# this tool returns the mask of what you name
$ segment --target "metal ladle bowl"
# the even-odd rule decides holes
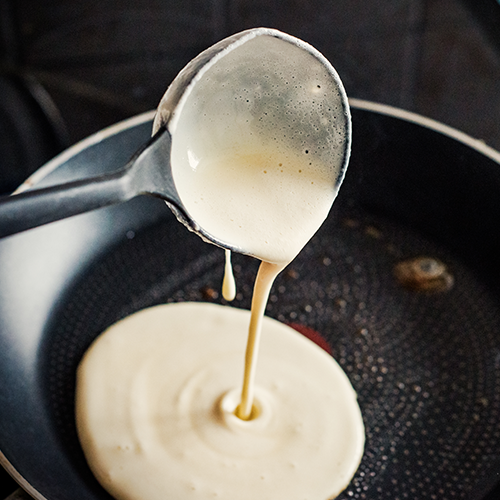
[[[241,32],[219,42],[203,52],[189,63],[174,80],[160,102],[154,123],[154,135],[146,145],[136,153],[123,169],[113,173],[43,189],[31,190],[0,199],[0,238],[77,214],[126,201],[138,195],[147,194],[164,199],[181,222],[204,239],[222,247],[244,253],[243,249],[224,239],[221,234],[213,234],[193,217],[185,203],[185,195],[196,172],[195,164],[198,158],[216,155],[245,146],[250,139],[277,148],[292,148],[325,166],[331,175],[335,195],[344,176],[350,154],[351,128],[348,101],[340,79],[331,64],[314,48],[302,41],[273,29],[259,28]]]

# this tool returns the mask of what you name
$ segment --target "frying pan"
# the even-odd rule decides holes
[[[468,136],[420,116],[378,104],[352,100],[353,150],[346,179],[328,220],[293,263],[277,278],[266,313],[297,328],[332,353],[347,373],[357,391],[366,426],[367,442],[362,464],[341,499],[483,498],[500,478],[500,249],[500,154]],[[165,302],[190,300],[224,302],[219,293],[225,252],[203,242],[180,225],[162,201],[145,197],[18,234],[0,241],[0,461],[23,488],[38,500],[96,500],[109,498],[90,473],[77,440],[73,415],[74,375],[78,361],[95,336],[116,320],[141,308]],[[22,188],[54,184],[119,168],[150,134],[152,114],[145,114],[105,130],[72,148],[34,174]],[[238,290],[235,306],[249,308],[257,261],[237,254],[233,259]],[[414,269],[416,261],[422,272],[417,279],[403,279],[398,268]]]

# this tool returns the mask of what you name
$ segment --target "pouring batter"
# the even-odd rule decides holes
[[[171,115],[157,113],[156,128],[167,115],[172,136],[172,173],[186,210],[217,241],[231,241],[231,247],[261,259],[250,312],[206,304],[167,305],[139,312],[114,325],[95,341],[79,366],[76,405],[78,433],[90,466],[104,487],[119,500],[139,500],[145,498],[254,500],[258,498],[328,500],[344,489],[360,463],[364,441],[363,422],[352,386],[333,359],[308,340],[264,315],[269,292],[276,276],[298,253],[324,221],[335,198],[348,159],[349,123],[345,95],[334,69],[311,47],[272,30],[265,30],[208,66]],[[278,74],[282,85],[267,85],[266,76],[292,47],[299,50],[295,59]],[[237,73],[241,86],[223,86],[230,71]],[[245,351],[244,382],[239,389],[237,370]],[[248,341],[245,349],[241,336],[248,328]],[[234,292],[225,284],[228,299]]]

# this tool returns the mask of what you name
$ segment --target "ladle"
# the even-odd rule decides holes
[[[284,142],[326,165],[334,177],[333,187],[337,190],[343,178],[350,151],[350,117],[347,99],[341,81],[330,63],[314,48],[302,41],[273,29],[257,28],[238,33],[217,43],[192,60],[175,78],[159,104],[155,120],[153,137],[122,169],[114,173],[21,193],[0,198],[0,238],[54,221],[102,207],[126,201],[138,195],[147,194],[164,199],[179,219],[190,229],[206,240],[228,249],[246,253],[243,249],[200,226],[186,208],[182,188],[177,184],[186,171],[193,171],[198,157],[240,148],[251,138],[253,144],[269,140],[273,132],[275,142]]]

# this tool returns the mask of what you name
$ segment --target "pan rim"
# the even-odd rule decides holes
[[[375,112],[383,115],[390,116],[401,119],[404,121],[417,124],[452,138],[476,150],[496,162],[500,164],[500,151],[486,144],[483,140],[475,138],[468,134],[436,120],[414,112],[386,104],[355,98],[350,98],[349,103],[352,108]]]
[[[417,124],[448,136],[474,149],[500,164],[500,151],[486,144],[483,140],[475,138],[464,132],[436,120],[414,112],[390,105],[373,101],[356,98],[348,98],[349,106],[358,109],[375,112],[383,115],[396,117],[405,121]],[[119,132],[153,120],[157,110],[151,110],[116,123],[103,129],[76,143],[55,157],[37,170],[16,189],[15,194],[22,192],[34,186],[48,175],[60,165],[83,150]]]
[[[22,490],[31,496],[35,500],[49,500],[32,486],[13,466],[6,457],[0,449],[0,464],[5,470],[16,482],[21,487],[16,491]],[[22,497],[16,498],[18,500],[23,500]],[[6,500],[10,499],[10,495]]]
[[[76,143],[55,157],[37,170],[30,176],[15,190],[13,194],[17,194],[33,187],[52,172],[58,167],[82,151],[92,146],[101,142],[107,138],[123,131],[153,120],[156,110],[152,110],[132,117],[105,128]]]

